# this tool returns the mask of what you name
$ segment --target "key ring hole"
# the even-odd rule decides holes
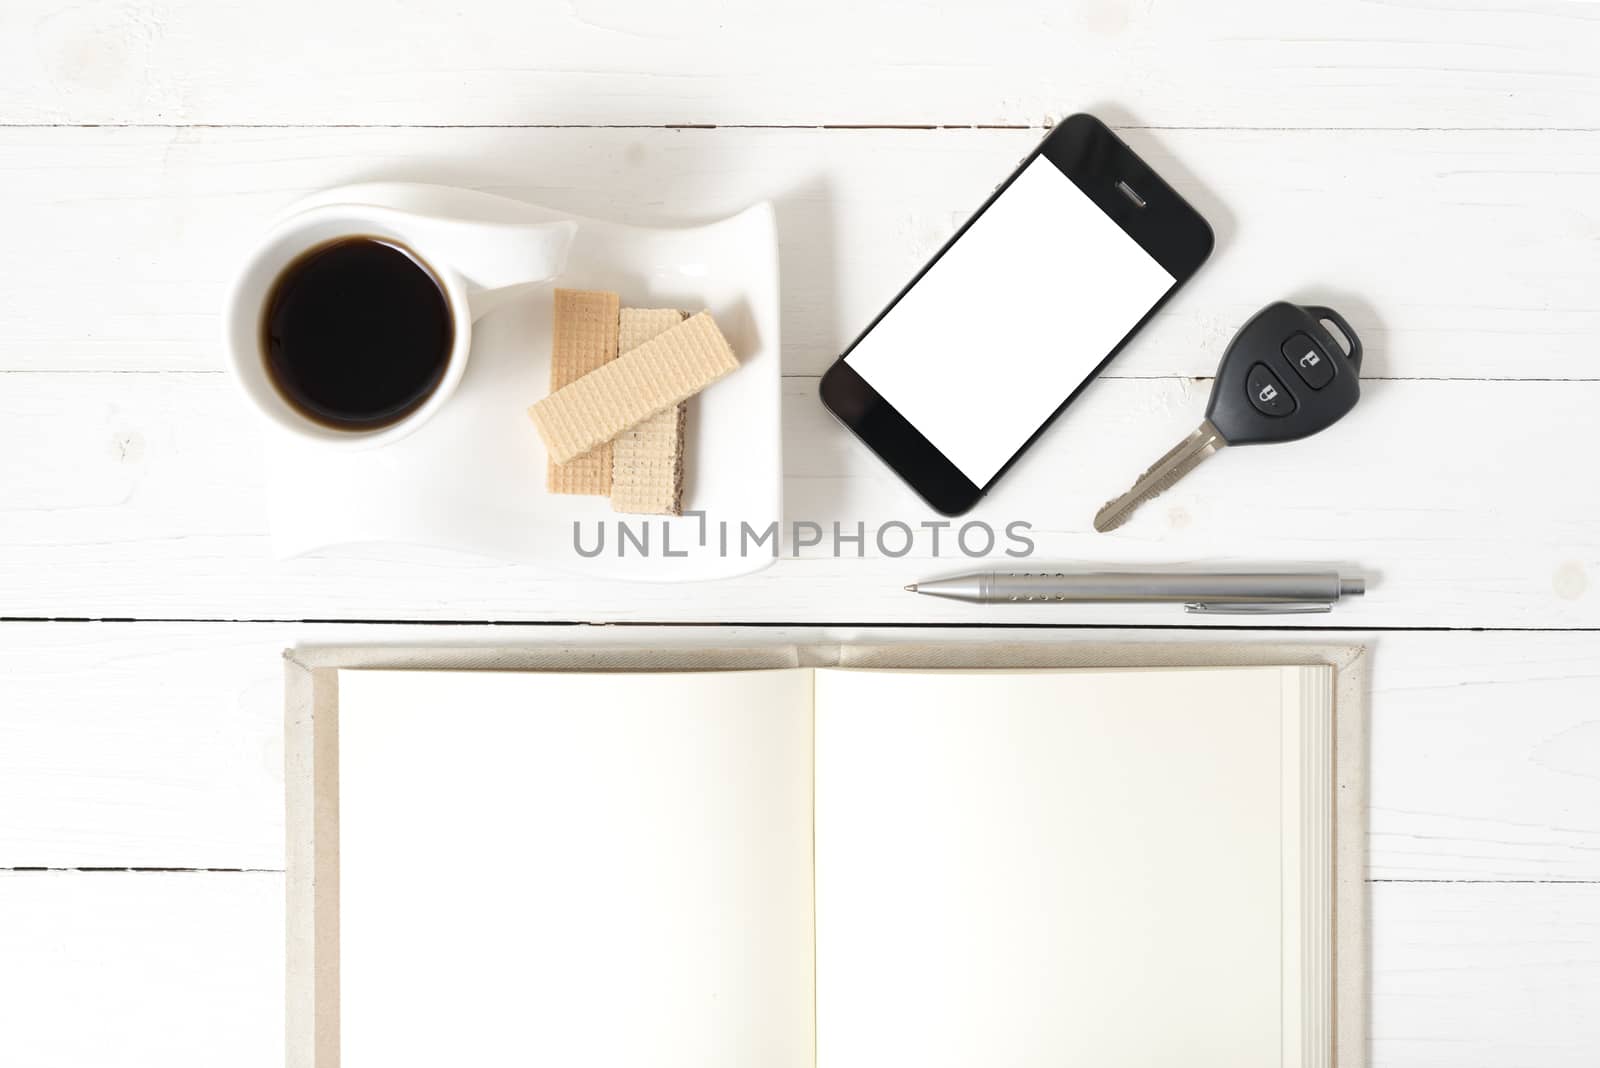
[[[1339,325],[1331,319],[1321,318],[1319,322],[1341,347],[1345,356],[1350,356],[1353,350],[1350,339]]]

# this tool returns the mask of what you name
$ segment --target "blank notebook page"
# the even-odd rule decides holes
[[[1332,686],[1323,667],[1122,672],[942,673],[817,672],[816,793],[817,1064],[822,1068],[896,1065],[941,1068],[1183,1064],[1188,1068],[1302,1065],[1300,916],[1289,906],[1298,869],[1299,689]]]
[[[810,1066],[813,1062],[811,848],[811,674],[804,671],[616,675],[344,671],[339,676],[341,1051],[344,1068],[463,1065],[640,1066]]]

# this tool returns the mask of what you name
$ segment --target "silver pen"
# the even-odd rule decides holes
[[[1045,573],[980,572],[907,585],[906,591],[981,604],[1022,603],[1088,603],[1092,602],[1141,603],[1162,602],[1183,603],[1189,612],[1242,613],[1328,612],[1341,597],[1364,594],[1364,579],[1343,577],[1337,572],[1270,573],[1053,572]]]

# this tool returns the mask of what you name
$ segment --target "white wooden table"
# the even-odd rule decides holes
[[[1255,637],[1331,638],[1369,643],[1372,660],[1373,1055],[1377,1065],[1593,1065],[1600,1060],[1600,495],[1592,464],[1600,375],[1600,4],[1559,0],[1465,3],[1059,0],[975,4],[465,3],[8,0],[0,12],[0,871],[0,1061],[8,1065],[275,1065],[282,1062],[281,648],[320,641],[721,643],[977,636],[1037,640]],[[222,278],[267,216],[311,189],[372,177],[452,182],[633,223],[697,222],[773,197],[782,237],[787,515],[846,527],[933,518],[825,416],[814,395],[818,373],[1054,119],[1093,109],[1195,201],[1219,232],[1214,260],[975,516],[1032,523],[1040,559],[1078,564],[1342,563],[1371,575],[1371,594],[1328,617],[1248,624],[1113,606],[995,611],[907,597],[900,585],[967,561],[809,553],[746,579],[686,588],[581,582],[529,567],[399,548],[274,563],[267,554],[259,443],[225,388],[215,339]],[[1222,342],[1249,311],[1280,296],[1341,307],[1368,343],[1364,404],[1343,428],[1296,446],[1223,455],[1113,536],[1090,532],[1093,509],[1197,421]]]

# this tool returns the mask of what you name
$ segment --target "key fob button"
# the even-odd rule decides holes
[[[1277,376],[1264,364],[1258,362],[1251,367],[1247,377],[1247,391],[1250,402],[1256,410],[1269,417],[1283,417],[1292,413],[1296,406],[1294,399]]]
[[[1327,353],[1305,333],[1294,333],[1282,346],[1282,354],[1299,377],[1312,389],[1319,390],[1332,381],[1335,371],[1333,364]]]

